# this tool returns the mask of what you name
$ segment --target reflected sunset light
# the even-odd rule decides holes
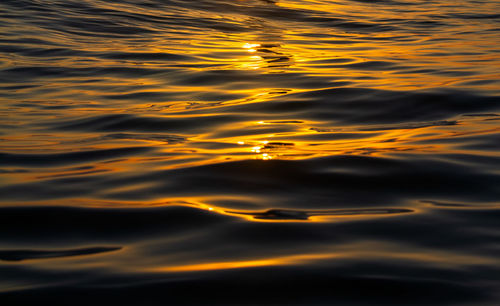
[[[500,1],[488,0],[237,0],[1,0],[0,7],[0,302],[15,305],[47,304],[94,305],[240,305],[497,305],[500,300],[500,225]]]

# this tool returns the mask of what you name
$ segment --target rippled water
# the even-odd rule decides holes
[[[69,304],[303,304],[496,304],[500,299],[500,2],[493,0],[468,1],[378,0],[277,0],[118,0],[1,0],[0,9],[0,301],[15,303],[39,301]]]

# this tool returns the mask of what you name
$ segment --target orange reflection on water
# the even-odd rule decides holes
[[[270,258],[266,259],[258,260],[236,261],[216,262],[197,264],[155,268],[154,272],[187,272],[198,271],[219,270],[232,269],[256,267],[285,265],[298,264],[310,261],[330,258],[334,258],[336,254],[305,254],[303,255],[294,255]]]
[[[111,40],[100,36],[78,40],[68,40],[47,31],[44,38],[49,44],[72,47],[80,56],[52,56],[40,57],[2,52],[1,65],[7,69],[19,67],[46,67],[48,71],[30,80],[29,86],[20,86],[19,79],[12,80],[15,89],[5,91],[0,111],[3,118],[0,134],[3,154],[47,155],[113,149],[140,148],[155,150],[115,157],[104,157],[93,160],[78,159],[66,165],[30,167],[6,164],[3,182],[8,184],[68,177],[87,178],[101,174],[141,174],[151,170],[166,170],[251,159],[266,161],[284,159],[294,160],[343,154],[382,156],[399,152],[418,153],[469,153],[478,149],[461,147],[452,141],[461,135],[489,135],[497,132],[495,118],[446,118],[458,121],[456,125],[440,126],[431,122],[429,126],[367,125],[363,122],[344,124],[333,119],[309,114],[306,103],[313,102],[311,113],[318,107],[315,98],[293,101],[295,93],[344,87],[391,90],[424,89],[444,87],[467,88],[463,83],[473,80],[475,90],[498,90],[500,60],[494,51],[498,42],[487,32],[495,25],[474,20],[454,27],[444,27],[441,32],[416,33],[413,41],[408,41],[404,31],[360,31],[336,26],[335,20],[382,20],[406,21],[426,19],[429,12],[439,11],[441,3],[423,4],[412,13],[404,12],[395,17],[393,10],[365,3],[321,1],[256,1],[249,4],[261,9],[282,8],[297,10],[333,22],[331,28],[314,21],[308,22],[287,18],[274,19],[237,13],[225,16],[216,10],[189,10],[189,18],[206,17],[243,27],[247,31],[235,32],[222,29],[198,30],[173,28],[139,41],[124,39]],[[167,19],[178,13],[141,6],[141,13]],[[133,12],[128,6],[98,2],[97,7]],[[485,12],[492,11],[496,4],[491,3],[477,9]],[[43,48],[28,41],[25,48]],[[469,7],[470,3],[459,0],[457,6]],[[480,154],[495,155],[494,151],[482,150]],[[33,30],[27,26],[18,32]]]
[[[150,153],[145,151],[139,155],[119,157],[86,162],[85,159],[73,164],[34,168],[29,171],[19,171],[16,165],[3,167],[10,173],[2,179],[4,183],[26,182],[67,177],[82,177],[110,173],[130,173],[140,174],[155,169],[165,170],[205,165],[223,162],[256,159],[265,161],[282,159],[291,160],[346,154],[380,156],[401,152],[414,154],[431,153],[470,153],[475,151],[484,155],[495,155],[496,151],[462,146],[469,142],[474,143],[474,137],[486,137],[499,132],[495,115],[473,117],[460,117],[455,125],[436,126],[388,129],[384,126],[374,127],[374,131],[364,131],[354,127],[330,128],[323,123],[297,119],[283,120],[263,124],[258,121],[245,121],[219,125],[201,134],[184,135],[185,139],[170,138],[164,134],[144,133],[123,133],[119,134],[81,133],[77,137],[71,132],[62,132],[42,135],[34,134],[23,136],[15,133],[1,136],[3,153],[26,154],[53,154],[127,148],[156,148]]]
[[[494,264],[498,261],[495,258],[470,254],[455,254],[452,252],[435,250],[422,248],[416,249],[409,246],[403,246],[390,243],[378,242],[363,242],[345,245],[333,252],[286,255],[281,256],[250,260],[242,260],[220,261],[191,264],[185,264],[147,268],[146,270],[159,273],[172,272],[197,272],[219,270],[253,268],[273,266],[301,265],[319,263],[323,261],[330,261],[330,264],[334,264],[331,260],[346,261],[365,258],[385,260],[391,260],[403,262],[424,262],[428,265],[438,267],[466,267],[472,263],[476,264]]]

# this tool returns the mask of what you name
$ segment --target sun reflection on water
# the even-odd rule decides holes
[[[398,112],[394,116],[403,116],[400,121],[391,118],[378,124],[361,119],[349,121],[342,117],[342,110],[352,116],[366,112],[346,102],[371,94],[365,90],[389,90],[374,94],[391,96],[400,91],[418,92],[444,86],[451,89],[498,90],[498,58],[490,50],[497,45],[490,32],[494,25],[475,20],[426,35],[420,31],[415,41],[409,41],[404,28],[399,31],[364,31],[359,25],[339,22],[352,16],[389,20],[396,23],[406,20],[427,20],[427,13],[441,4],[429,3],[412,12],[402,11],[399,17],[382,5],[367,15],[367,3],[338,3],[315,1],[313,6],[297,1],[251,2],[251,12],[247,15],[239,11],[226,15],[217,11],[192,9],[190,18],[207,17],[236,26],[234,31],[218,28],[202,31],[163,29],[158,35],[135,40],[92,37],[92,42],[74,40],[71,45],[81,56],[50,56],[50,46],[70,43],[51,32],[45,32],[47,45],[40,46],[27,42],[26,50],[14,56],[1,52],[2,65],[15,77],[6,78],[4,99],[0,112],[4,117],[0,133],[3,154],[60,154],[76,152],[99,152],[107,150],[138,150],[137,155],[126,153],[115,158],[79,161],[78,165],[24,169],[16,165],[5,165],[6,182],[31,182],[41,179],[76,176],[84,178],[101,173],[144,172],[147,168],[166,170],[248,159],[271,160],[295,160],[344,154],[353,155],[386,156],[398,153],[426,154],[443,153],[452,154],[477,153],[494,156],[495,152],[461,144],[455,140],[464,135],[492,135],[498,132],[495,112],[488,117],[459,116],[453,111],[443,122],[427,119],[450,109],[439,110],[419,118],[406,118]],[[177,13],[142,7],[141,12],[166,19],[175,17]],[[20,86],[19,81],[24,66],[40,71]],[[131,13],[128,9],[112,3],[99,3],[99,7]],[[295,18],[266,16],[275,9],[280,13],[296,12]],[[342,89],[360,90],[358,95],[344,96]],[[28,50],[36,47],[46,56],[40,57]],[[311,20],[300,20],[302,13],[316,17]],[[488,12],[494,4],[489,4],[478,11]],[[365,26],[378,28],[376,24],[366,22]],[[25,25],[19,33],[32,29]],[[376,115],[380,110],[369,108]],[[461,39],[450,40],[455,35]]]
[[[9,275],[15,274],[20,283],[38,286],[29,296],[59,291],[58,284],[72,292],[85,287],[91,291],[109,281],[103,288],[125,290],[130,286],[164,288],[164,282],[181,280],[192,294],[190,276],[160,274],[240,269],[280,267],[275,276],[287,286],[289,273],[279,274],[283,266],[302,266],[295,271],[324,271],[336,280],[361,278],[361,288],[373,276],[420,295],[422,289],[433,287],[436,296],[447,295],[436,285],[490,291],[496,285],[487,270],[498,271],[498,233],[494,219],[498,208],[498,157],[500,73],[498,1],[381,1],[273,0],[217,1],[27,1],[0,1],[0,94],[0,209],[3,229],[2,255],[21,249],[89,246],[109,243],[121,246],[118,252],[68,257],[37,258],[31,262],[0,262],[9,291]],[[377,284],[369,291],[378,295]]]

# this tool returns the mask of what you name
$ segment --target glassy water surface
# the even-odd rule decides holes
[[[70,299],[72,304],[106,303],[167,304],[227,303],[274,304],[445,304],[492,305],[500,299],[500,146],[500,2],[493,0],[467,1],[381,0],[377,1],[275,0],[118,0],[1,0],[0,13],[0,301],[55,301]]]

